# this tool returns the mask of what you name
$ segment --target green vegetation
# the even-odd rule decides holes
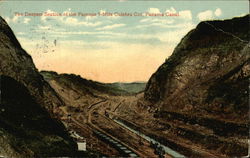
[[[143,91],[144,91],[144,90],[146,86],[146,82],[135,82],[129,83],[115,82],[117,83],[113,83],[105,84],[108,86],[119,89],[126,91],[129,93],[139,93]]]

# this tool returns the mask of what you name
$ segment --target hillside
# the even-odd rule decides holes
[[[248,96],[249,62],[250,55],[249,50],[249,15],[242,18],[235,18],[231,20],[219,21],[213,21],[203,22],[198,25],[197,28],[189,32],[181,41],[174,51],[172,56],[152,75],[147,85],[145,93],[145,99],[154,102],[160,102],[169,104],[161,106],[165,109],[171,109],[183,111],[183,112],[203,110],[205,112],[213,114],[218,113],[226,113],[234,115],[237,115],[246,119],[248,115],[247,110],[248,112]]]
[[[176,47],[173,53],[159,68],[151,77],[146,87],[144,97],[150,107],[155,108],[154,118],[163,121],[168,127],[168,138],[176,136],[183,142],[191,142],[199,145],[203,149],[210,152],[219,153],[223,155],[238,156],[247,155],[247,139],[249,139],[249,84],[250,72],[249,19],[249,15],[242,17],[219,21],[208,21],[202,22],[194,29],[187,34]]]
[[[79,76],[80,75],[68,74],[57,74],[56,72],[50,71],[42,71],[40,72],[47,81],[53,81],[51,80],[57,81],[57,82],[68,86],[69,87],[74,86],[78,87],[86,93],[88,93],[92,95],[97,94],[106,94],[114,96],[121,95],[130,95],[141,92],[143,91],[146,85],[147,84],[143,82],[123,83],[118,82],[116,83],[102,83],[90,80],[85,79]]]
[[[0,107],[1,111],[0,122],[0,155],[7,157],[37,157],[60,156],[65,156],[74,154],[76,151],[76,144],[69,136],[64,127],[60,122],[52,118],[52,115],[54,111],[54,107],[62,106],[64,103],[50,86],[39,73],[34,65],[31,57],[22,48],[11,29],[4,20],[0,17],[0,61],[1,96]]]

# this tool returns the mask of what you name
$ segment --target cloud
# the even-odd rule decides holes
[[[68,17],[66,18],[62,21],[62,22],[68,25],[83,26],[94,26],[92,27],[97,26],[103,24],[100,22],[92,22],[84,21],[80,21],[76,18]]]
[[[211,20],[215,18],[216,17],[217,17],[221,16],[222,12],[223,11],[219,8],[218,7],[215,11],[209,10],[208,10],[198,13],[197,18],[198,16],[198,19],[202,21],[207,20]]]
[[[48,17],[46,16],[41,16],[41,21],[43,22],[47,22]],[[49,9],[45,12],[48,13],[58,13]],[[52,18],[56,18],[53,16],[49,17]]]
[[[53,37],[61,36],[59,37],[69,37],[75,35],[90,35],[98,37],[99,36],[106,36],[106,37],[110,36],[115,37],[113,36],[118,36],[120,37],[126,35],[123,33],[117,33],[109,31],[78,31],[67,31],[63,28],[57,28],[50,26],[52,25],[43,26],[39,25],[36,30],[37,33],[42,32],[42,33],[45,32],[50,36]]]
[[[215,15],[215,16],[219,17],[222,13],[221,9],[219,8],[217,8],[214,13]]]
[[[161,13],[159,9],[157,8],[149,8],[148,11],[148,13],[155,13],[153,14]]]
[[[171,24],[175,21],[171,19],[162,19],[149,17],[141,20],[139,21],[142,23],[156,23],[167,24]]]
[[[147,22],[149,22],[153,19],[151,18],[146,18],[139,21],[142,23]]]
[[[194,26],[194,24],[192,22],[188,21],[187,21],[183,23],[180,23],[169,25],[162,23],[154,23],[143,25],[139,25],[135,27],[138,28],[146,28],[150,27],[149,28],[153,26],[162,27],[160,28],[165,28],[180,29],[184,28],[188,25],[190,26]]]
[[[207,10],[203,12],[201,12],[197,15],[198,19],[202,21],[207,20],[211,20],[213,17],[213,12],[211,10]]]
[[[192,20],[192,12],[189,10],[181,10],[183,11],[179,11],[179,15],[180,15],[178,19],[176,18],[174,19],[170,18],[166,19],[154,17],[148,17],[140,20],[139,22],[142,23],[147,23],[147,25],[140,25],[136,26],[136,28],[140,28],[152,26],[156,26],[166,28],[174,28],[179,26],[179,23],[185,23],[191,20]],[[166,9],[165,13],[173,13],[171,14],[177,13],[176,9],[173,7],[168,8],[170,9]],[[157,8],[149,8],[150,12],[159,13],[160,13],[160,10]],[[174,26],[170,24],[174,24],[175,22],[177,26]],[[178,20],[179,19],[181,20]],[[186,21],[183,21],[184,20]]]
[[[13,18],[6,17],[4,18],[5,20],[8,24],[11,23],[16,23],[20,17],[18,16],[13,16]]]
[[[164,12],[169,13],[176,13],[176,12],[175,8],[171,7],[170,9],[166,9],[166,11]]]
[[[183,11],[179,11],[179,14],[180,18],[187,19],[188,20],[192,20],[192,12],[189,10],[181,10]],[[172,14],[177,13],[176,9],[173,7],[169,8],[171,9],[166,9],[165,13],[174,13]]]
[[[100,10],[99,13],[102,14],[106,13],[106,11],[104,10]]]
[[[96,19],[98,17],[96,16],[86,16],[85,18],[87,21]]]
[[[189,22],[187,23],[179,24],[178,27],[182,29],[176,29],[172,31],[168,31],[161,33],[156,34],[157,37],[163,42],[164,42],[176,45],[176,44],[180,42],[180,41],[188,32],[194,28],[195,28],[195,25],[193,23]]]
[[[50,24],[43,24],[41,25],[35,25],[37,26],[32,29],[34,29],[34,33],[36,33],[40,35],[42,34],[46,34],[46,36],[51,37],[67,37],[66,35],[62,35],[63,32],[68,32],[65,28],[57,27],[54,26]]]
[[[6,17],[4,18],[7,23],[9,24],[11,19],[8,17]]]
[[[121,27],[125,26],[125,24],[114,24],[112,25],[108,25],[101,28],[97,28],[96,30],[108,30]]]
[[[166,44],[170,46],[174,46],[178,43],[179,43],[182,38],[191,30],[196,27],[195,26],[192,22],[185,22],[187,23],[182,23],[175,25],[166,25],[158,26],[164,28],[172,28],[171,31],[167,29],[166,30],[166,31],[150,33],[151,34],[139,34],[131,35],[135,38],[139,38],[138,39],[142,38],[147,39],[159,39],[159,41],[165,45]],[[142,25],[146,27],[147,26],[148,28],[148,25]],[[152,26],[149,26],[149,28],[152,28]]]
[[[243,13],[241,14],[234,17],[240,17],[248,15],[248,13]]]
[[[21,32],[17,32],[17,35],[25,35],[27,33]]]
[[[182,10],[184,11],[180,11],[179,14],[181,18],[188,20],[192,20],[192,14],[190,10]]]
[[[24,18],[23,22],[24,24],[28,24],[31,20],[30,18]]]
[[[175,29],[170,31],[165,31],[156,33],[156,32],[149,34],[140,34],[130,35],[128,36],[133,36],[135,38],[140,38],[149,39],[156,38],[160,40],[161,42],[173,44],[177,44],[181,39],[185,35],[192,29],[196,27],[195,26],[194,24],[190,22],[185,22],[187,23],[181,23],[177,25],[166,25],[164,26],[170,28]]]
[[[141,33],[137,34],[128,34],[124,33],[114,34],[110,34],[110,36],[105,37],[108,38],[115,38],[130,39],[130,41],[140,41],[141,43],[148,44],[147,42],[149,42],[153,40],[158,41],[158,44],[167,43],[171,45],[174,45],[178,43],[181,39],[185,35],[192,29],[196,27],[195,26],[192,22],[187,22],[185,23],[181,23],[177,25],[166,26],[166,27],[170,27],[175,30],[168,31],[156,32],[154,32],[146,34]],[[150,29],[152,26],[149,26]],[[154,26],[156,25],[151,24]],[[148,26],[148,25],[146,25],[144,26]],[[162,26],[161,26],[159,27],[164,27]]]
[[[15,24],[19,18],[19,16],[14,16],[12,20]]]
[[[39,25],[38,28],[38,29],[43,30],[47,30],[51,28],[53,26],[49,25],[47,26],[43,26]]]
[[[55,27],[51,25],[37,25],[36,32],[44,32],[45,31],[50,33],[58,31],[67,31],[63,28],[61,28]]]

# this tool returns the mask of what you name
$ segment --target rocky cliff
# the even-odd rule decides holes
[[[196,157],[199,152],[206,155],[208,153],[219,157],[238,156],[245,156],[248,152],[249,126],[249,92],[250,72],[249,15],[235,18],[229,20],[215,21],[205,21],[200,23],[184,37],[175,49],[173,53],[159,68],[151,77],[146,87],[144,98],[148,103],[150,107],[154,109],[154,119],[162,122],[165,126],[167,131],[161,131],[160,140],[171,141],[168,145],[191,157]],[[161,127],[159,123],[155,123],[149,126],[158,132],[157,128]]]
[[[217,115],[223,114],[236,115],[246,119],[248,115],[248,99],[249,89],[248,89],[250,70],[250,66],[249,62],[250,57],[249,34],[249,15],[244,17],[221,21],[210,21],[202,22],[193,30],[188,33],[181,41],[175,49],[171,57],[168,58],[151,77],[147,85],[145,92],[145,99],[153,103],[161,103],[163,109],[168,110],[187,112],[205,112]]]
[[[46,108],[52,112],[54,106],[59,106],[63,105],[63,103],[54,91],[38,72],[32,60],[31,56],[27,54],[25,50],[23,50],[21,46],[12,31],[4,20],[4,19],[0,18],[0,22],[1,36],[0,41],[1,41],[0,45],[1,51],[1,66],[0,73],[13,78],[25,85],[28,89],[32,96],[34,96],[39,103]]]
[[[8,157],[30,157],[53,156],[63,156],[70,155],[75,152],[76,145],[68,135],[61,123],[51,117],[54,107],[60,106],[64,104],[62,100],[58,97],[56,93],[43,78],[39,73],[35,67],[31,57],[22,48],[12,31],[4,20],[0,16],[0,61],[1,89],[0,114],[0,155]],[[49,110],[50,114],[46,111]]]

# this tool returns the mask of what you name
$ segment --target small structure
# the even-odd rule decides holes
[[[77,134],[75,131],[71,130],[69,132],[71,137],[75,139],[74,140],[77,142],[78,150],[79,151],[87,151],[86,146],[87,146],[86,143],[86,139],[83,137]]]
[[[78,139],[77,142],[79,152],[80,151],[86,151],[86,143],[85,139]]]

